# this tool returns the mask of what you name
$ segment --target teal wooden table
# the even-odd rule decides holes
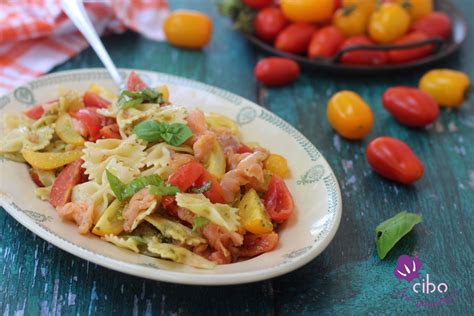
[[[474,151],[474,95],[458,110],[442,110],[437,124],[425,130],[408,129],[396,123],[382,107],[380,97],[385,88],[399,84],[414,85],[427,68],[401,73],[393,73],[377,76],[361,76],[349,77],[305,71],[293,85],[278,89],[268,89],[256,83],[252,73],[254,64],[262,55],[251,47],[240,35],[232,31],[229,22],[218,15],[211,3],[201,0],[172,1],[172,6],[198,9],[211,15],[215,21],[212,43],[204,51],[186,51],[173,48],[167,44],[153,42],[133,33],[107,36],[103,41],[119,67],[155,70],[192,78],[233,92],[256,102],[279,115],[297,128],[316,145],[329,161],[337,176],[343,195],[343,214],[338,233],[332,243],[321,255],[301,269],[276,279],[247,285],[223,287],[194,287],[155,282],[111,271],[68,254],[33,235],[2,210],[0,214],[0,310],[4,315],[39,314],[154,314],[258,315],[291,314],[355,315],[360,314],[388,315],[417,312],[436,315],[473,315],[473,279]],[[397,185],[382,179],[372,172],[365,159],[364,150],[368,141],[379,135],[395,136],[407,142],[425,163],[426,173],[422,180],[410,187]],[[371,105],[376,117],[374,129],[364,142],[348,142],[335,135],[325,119],[325,109],[329,96],[341,89],[355,90]],[[376,224],[402,210],[423,214],[423,221],[382,262],[376,257],[373,237]],[[392,272],[397,259],[401,254],[418,255],[423,262],[422,277],[429,273],[431,282],[448,284],[450,290],[443,294],[414,294],[406,284],[395,279]],[[469,36],[461,51],[435,66],[462,69],[474,80],[474,21],[468,18]],[[53,71],[102,66],[92,50],[88,49]],[[456,5],[469,16],[474,12],[474,2],[470,0],[457,0]]]

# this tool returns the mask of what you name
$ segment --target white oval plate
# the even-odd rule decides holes
[[[280,241],[277,249],[246,261],[218,266],[213,270],[203,270],[141,255],[116,247],[90,234],[86,236],[80,235],[75,224],[61,221],[55,210],[49,203],[41,201],[34,196],[35,185],[30,179],[26,165],[6,160],[0,161],[0,203],[18,222],[43,239],[72,254],[105,267],[125,273],[156,280],[176,283],[202,285],[218,285],[247,283],[275,277],[299,268],[320,254],[332,240],[338,228],[342,211],[341,194],[333,171],[317,149],[298,131],[280,118],[258,105],[229,92],[195,81],[166,74],[138,70],[140,75],[149,85],[168,84],[171,94],[171,101],[175,104],[224,114],[236,120],[241,126],[243,139],[247,141],[256,141],[273,152],[282,154],[288,159],[292,175],[287,183],[295,201],[296,209],[295,215],[280,229]],[[98,69],[88,69],[62,72],[48,75],[33,81],[0,98],[0,114],[9,111],[21,111],[29,106],[57,98],[58,89],[62,87],[82,91],[86,90],[90,83],[94,82],[116,90],[106,71]],[[131,70],[120,70],[125,74]]]

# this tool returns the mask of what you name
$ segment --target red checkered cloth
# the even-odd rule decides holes
[[[88,46],[87,42],[61,10],[60,5],[60,0],[0,0],[0,95],[38,76],[47,72],[57,65],[76,55]],[[128,28],[141,33],[150,39],[159,40],[164,40],[162,24],[169,11],[166,0],[106,0],[85,3],[86,9],[92,22],[100,34],[107,32],[123,32]]]

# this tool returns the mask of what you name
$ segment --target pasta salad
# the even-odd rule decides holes
[[[62,220],[74,222],[81,234],[93,234],[119,247],[142,254],[206,269],[212,268],[217,264],[227,264],[253,257],[276,248],[279,240],[278,225],[288,220],[294,211],[293,199],[284,181],[289,175],[288,163],[285,158],[253,143],[244,143],[240,135],[239,126],[231,119],[222,115],[174,105],[169,102],[169,90],[165,85],[154,88],[148,87],[135,72],[128,77],[127,88],[118,95],[96,84],[91,84],[85,93],[70,91],[62,92],[58,99],[31,107],[22,113],[6,113],[1,118],[0,153],[4,158],[28,164],[31,178],[37,186],[35,193],[38,198],[49,202]]]

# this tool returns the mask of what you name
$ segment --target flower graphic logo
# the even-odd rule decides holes
[[[419,278],[419,272],[422,266],[421,260],[417,257],[411,257],[407,255],[403,255],[398,258],[396,266],[393,271],[396,278],[400,280],[403,279],[410,283],[414,278]]]

